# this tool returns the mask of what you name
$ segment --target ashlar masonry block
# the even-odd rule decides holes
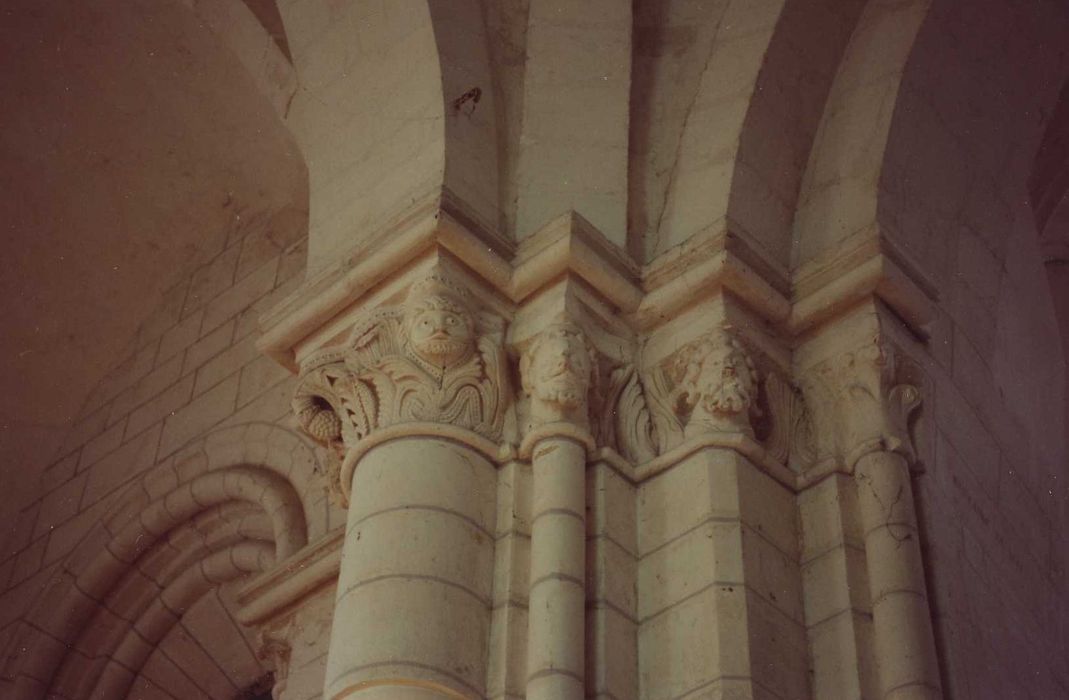
[[[638,647],[641,697],[650,699],[684,697],[757,697],[770,692],[780,697],[809,697],[805,658],[805,632],[801,619],[801,576],[797,561],[797,534],[793,493],[758,471],[757,467],[733,450],[712,447],[701,449],[672,468],[638,487],[639,558],[638,567]]]

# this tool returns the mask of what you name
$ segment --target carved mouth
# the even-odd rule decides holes
[[[556,403],[563,406],[572,407],[579,405],[583,399],[582,394],[573,387],[565,387],[545,386],[539,392],[539,398],[550,403]]]
[[[433,336],[421,345],[420,350],[427,355],[436,356],[449,356],[460,352],[464,350],[466,346],[463,342],[453,339],[447,335],[443,339]]]

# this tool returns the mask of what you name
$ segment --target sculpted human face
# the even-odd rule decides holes
[[[409,325],[410,342],[413,349],[424,361],[439,367],[449,366],[461,360],[472,346],[473,333],[469,319],[459,311],[436,305],[415,310]]]
[[[582,338],[573,332],[557,331],[542,339],[532,359],[531,373],[534,394],[541,400],[569,407],[579,406],[584,400],[589,388],[592,365],[589,353]]]
[[[745,365],[728,347],[712,351],[704,360],[697,383],[703,396],[702,400],[704,409],[711,413],[739,413],[749,405],[751,393],[749,383],[749,375],[745,370]],[[743,373],[740,377],[739,362],[742,362]]]

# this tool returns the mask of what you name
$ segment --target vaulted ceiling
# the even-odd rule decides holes
[[[302,225],[307,207],[304,163],[268,100],[204,16],[211,4],[131,0],[120,3],[87,3],[74,0],[6,2],[0,18],[0,166],[3,258],[0,276],[0,376],[0,462],[11,465],[29,462],[80,406],[93,383],[136,342],[137,325],[162,302],[164,292],[224,246],[230,233],[253,222],[287,215]]]

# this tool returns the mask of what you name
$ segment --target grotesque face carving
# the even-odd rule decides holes
[[[724,430],[735,428],[750,432],[749,416],[756,408],[754,403],[757,389],[755,370],[739,344],[733,341],[722,339],[705,339],[697,345],[685,352],[680,359],[681,377],[678,386],[679,396],[685,409],[692,412],[685,431],[693,434],[707,429]]]
[[[533,350],[530,370],[532,391],[538,399],[574,408],[583,402],[589,389],[592,366],[590,354],[585,341],[578,328],[568,325],[550,327],[540,338]]]
[[[405,311],[404,323],[411,348],[418,357],[429,364],[441,368],[449,367],[465,359],[474,345],[474,323],[469,313],[457,302],[443,295],[435,295],[416,299]]]
[[[572,419],[585,421],[586,403],[592,380],[593,362],[591,351],[581,330],[573,324],[561,323],[550,327],[541,333],[525,354],[521,366],[525,389],[532,397],[533,418],[538,422]]]
[[[750,405],[752,392],[752,379],[745,359],[737,349],[730,344],[709,344],[702,348],[705,353],[695,369],[691,390],[695,400],[700,394],[705,411],[712,413],[733,414],[742,412]]]

